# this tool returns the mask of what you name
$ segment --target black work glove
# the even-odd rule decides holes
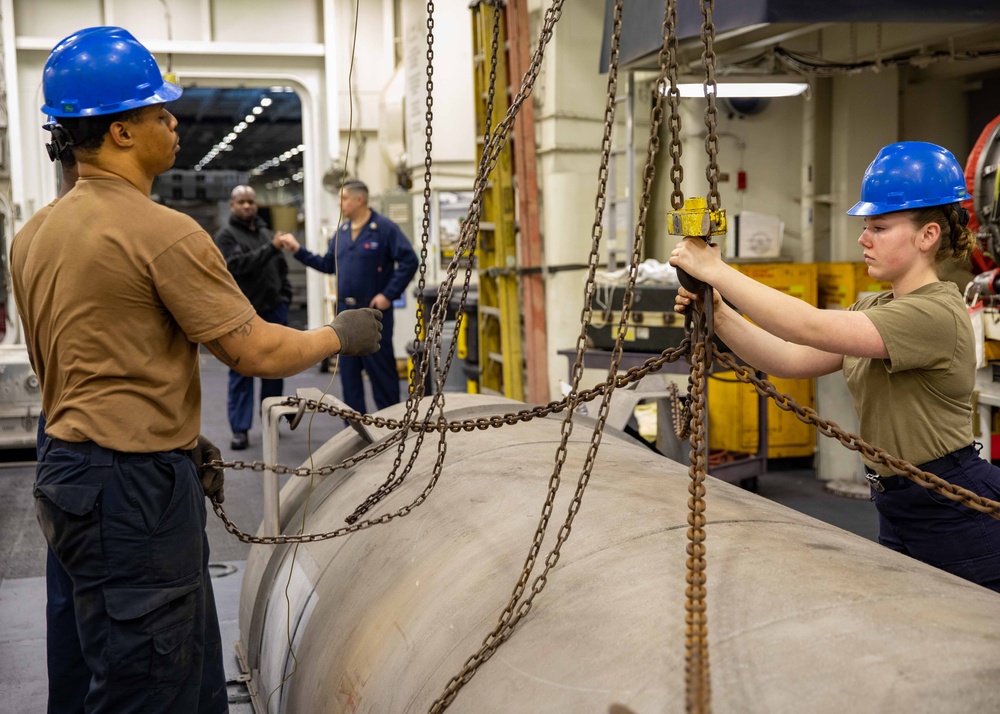
[[[203,435],[199,435],[196,446],[192,452],[192,459],[198,469],[204,493],[213,501],[221,504],[224,500],[224,468],[212,465],[211,462],[222,460],[221,450]]]
[[[363,356],[375,353],[379,349],[382,327],[382,311],[370,308],[360,308],[342,311],[328,326],[334,330],[338,337],[341,344],[339,354],[351,356]]]

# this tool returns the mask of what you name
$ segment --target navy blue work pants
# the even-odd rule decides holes
[[[379,350],[373,354],[363,357],[343,356],[339,357],[339,368],[345,403],[358,412],[367,413],[363,384],[362,371],[368,374],[377,411],[401,402],[400,383],[395,361],[392,342],[393,328],[393,309],[383,311],[381,340]],[[340,310],[350,309],[342,304]]]
[[[230,426],[233,433],[249,431],[253,422],[254,404],[254,378],[241,375],[231,369],[229,375],[227,409]],[[261,379],[260,399],[255,403],[259,406],[267,397],[283,396],[283,379]],[[281,303],[275,307],[259,313],[260,317],[266,321],[287,326],[289,307],[288,303]]]
[[[85,711],[90,714],[173,713],[215,714],[229,710],[217,613],[208,568],[209,551],[205,528],[206,514],[204,495],[196,469],[187,452],[179,451],[138,454],[117,453],[88,442],[77,445],[47,438],[40,452],[34,493],[38,520],[52,552],[71,583],[79,647],[90,675],[84,701],[63,701],[61,711]],[[80,697],[78,681],[72,684]]]
[[[73,583],[51,548],[48,548],[46,564],[46,654],[48,681],[48,714],[84,714],[83,704],[90,686],[91,672],[84,659],[78,633],[73,598]]]
[[[46,561],[46,652],[48,683],[48,695],[47,714],[83,714],[83,703],[89,687],[91,675],[83,656],[77,629],[73,598],[73,583],[49,546]],[[40,460],[46,437],[44,429],[46,421],[43,413],[39,413],[36,443],[36,459]]]
[[[892,549],[993,590],[1000,593],[1000,521],[948,499],[903,477],[898,488],[881,493],[872,491],[879,516],[879,542]],[[1000,469],[980,457],[977,451],[970,451],[968,456],[948,469],[936,474],[946,481],[988,498],[1000,501]]]

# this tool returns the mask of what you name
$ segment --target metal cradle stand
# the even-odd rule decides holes
[[[639,401],[656,399],[658,407],[658,445],[665,456],[683,462],[687,460],[687,452],[673,434],[670,418],[669,392],[661,380],[651,379],[660,374],[686,374],[690,371],[687,362],[665,363],[659,373],[654,373],[624,389],[616,389],[612,401],[607,423],[620,429],[625,425]],[[716,464],[709,467],[710,475],[727,482],[737,484],[750,490],[756,490],[757,477],[765,473],[767,468],[768,436],[767,397],[758,394],[758,445],[757,452],[730,462]],[[611,365],[612,351],[598,350],[589,350],[584,354],[583,367],[607,370]],[[653,355],[649,353],[623,352],[620,367],[622,371],[641,365]],[[557,353],[567,358],[570,371],[576,358],[576,349],[562,349]],[[663,444],[672,440],[675,448],[663,448]],[[758,372],[758,376],[763,377],[763,373]]]

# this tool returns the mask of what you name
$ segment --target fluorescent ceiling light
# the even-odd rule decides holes
[[[797,96],[807,91],[809,83],[801,82],[728,82],[722,81],[717,83],[717,97],[780,97]],[[677,87],[681,97],[693,98],[705,96],[705,88],[703,83],[678,83]]]

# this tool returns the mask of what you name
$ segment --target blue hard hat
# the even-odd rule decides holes
[[[181,96],[183,88],[164,80],[151,53],[127,31],[120,27],[103,26],[83,29],[61,40],[53,49],[46,62],[43,74],[44,114],[58,118],[95,116],[120,112],[175,100]]]
[[[901,142],[886,146],[881,150],[865,172],[861,192],[861,200],[846,212],[850,215],[870,216],[905,210],[955,203],[968,198],[964,172],[952,153],[937,145],[926,142]]]

